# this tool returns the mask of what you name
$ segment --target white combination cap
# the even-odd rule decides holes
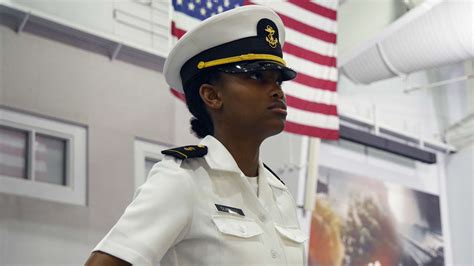
[[[296,72],[287,67],[283,58],[282,49],[285,39],[284,27],[281,19],[272,9],[263,6],[251,5],[236,8],[211,17],[205,20],[195,28],[187,32],[178,42],[169,54],[164,65],[164,73],[167,83],[173,88],[183,93],[191,83],[202,80],[205,73],[214,70],[226,70],[231,73],[244,72],[271,69],[281,70],[283,81],[295,78]]]

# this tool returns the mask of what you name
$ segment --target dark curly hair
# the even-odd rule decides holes
[[[194,117],[190,120],[192,132],[199,138],[203,138],[208,135],[213,135],[214,131],[214,126],[212,120],[200,95],[199,90],[200,86],[205,83],[214,84],[220,79],[220,75],[218,71],[209,71],[203,74],[184,85],[185,97],[187,106],[189,110]]]

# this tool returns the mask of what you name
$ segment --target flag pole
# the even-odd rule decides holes
[[[320,146],[321,139],[319,138],[310,137],[309,142],[308,152],[307,163],[308,167],[307,170],[307,174],[305,190],[305,198],[303,207],[306,213],[306,211],[312,212],[314,210],[315,202],[316,189],[318,177],[319,158],[319,154]]]

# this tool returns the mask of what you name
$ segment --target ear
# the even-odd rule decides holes
[[[202,99],[208,108],[216,110],[220,109],[222,106],[222,101],[220,93],[218,88],[217,87],[210,84],[202,84],[199,89],[199,92]]]

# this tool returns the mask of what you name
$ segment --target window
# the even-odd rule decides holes
[[[3,126],[0,123],[0,175],[4,176],[8,176],[14,178],[27,179],[27,173],[28,139],[28,132],[26,131]]]
[[[169,148],[169,146],[167,145],[158,144],[154,142],[140,139],[136,139],[134,144],[135,148],[135,190],[146,181],[147,176],[154,164],[160,161],[164,156],[161,151]]]
[[[161,160],[153,158],[147,157],[145,157],[145,162],[144,167],[145,165],[145,170],[144,174],[145,180],[153,166],[155,164]]]
[[[85,127],[70,124],[10,110],[0,108],[0,192],[72,204],[86,205],[86,131]]]

